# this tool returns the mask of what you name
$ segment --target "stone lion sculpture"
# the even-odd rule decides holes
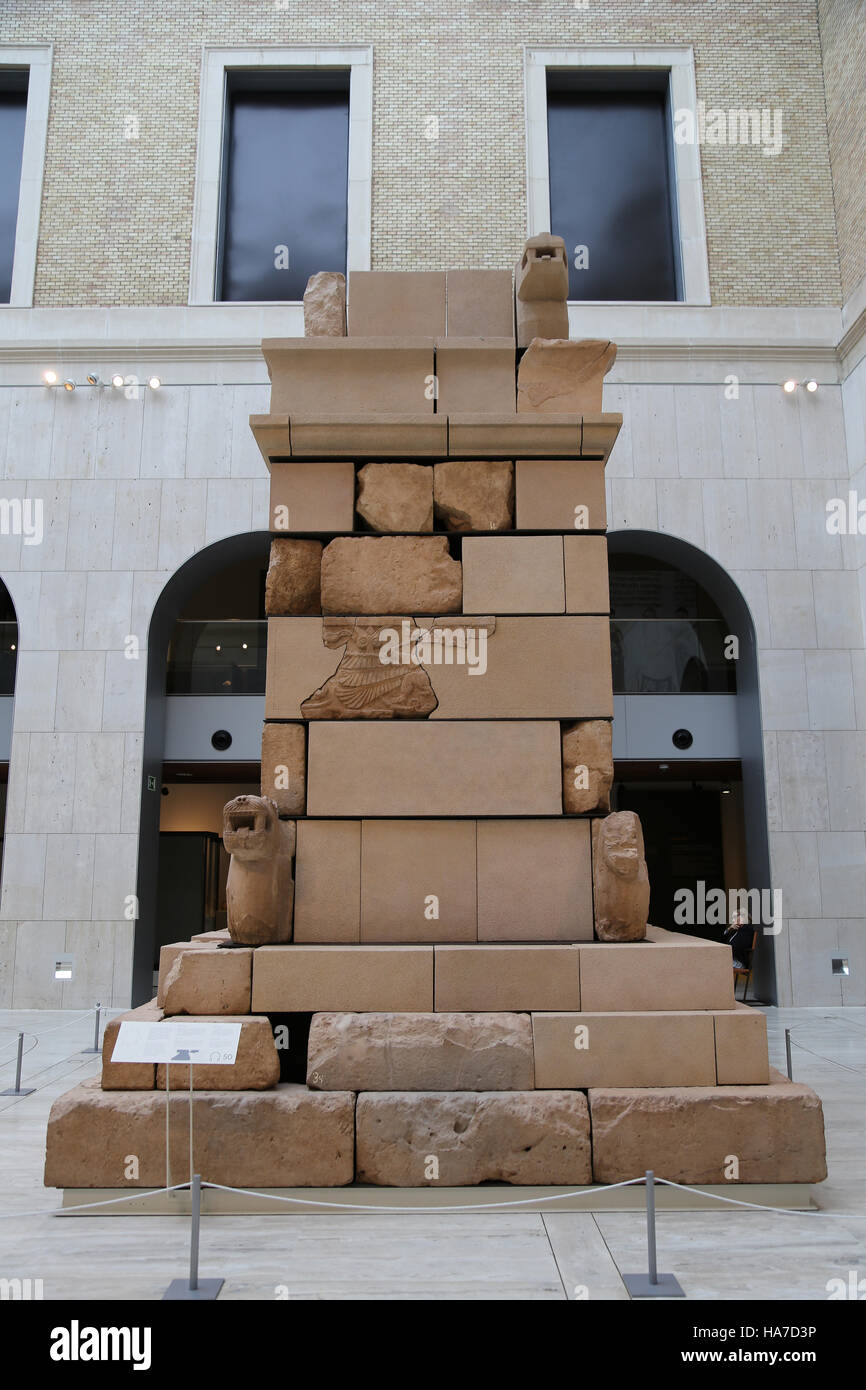
[[[596,935],[600,940],[616,942],[644,940],[649,910],[650,887],[644,855],[644,844],[640,820],[633,811],[620,811],[593,822],[593,879]]]
[[[276,803],[269,797],[242,795],[226,803],[223,814],[223,842],[231,857],[226,889],[228,929],[233,942],[246,945],[283,943],[291,940],[294,887],[292,868],[296,837],[295,821],[280,821]]]

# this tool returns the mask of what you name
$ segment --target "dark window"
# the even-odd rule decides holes
[[[569,255],[569,299],[577,300],[675,301],[680,298],[672,193],[673,184],[667,74],[576,75],[548,73],[548,119],[551,231],[564,237]],[[588,248],[588,268],[575,267],[577,247]]]
[[[228,73],[220,245],[218,258],[217,297],[227,301],[300,301],[309,276],[320,270],[346,270],[349,99],[348,72],[320,74]]]
[[[10,303],[14,251],[19,198],[27,98],[27,72],[20,70],[0,71],[0,303]]]

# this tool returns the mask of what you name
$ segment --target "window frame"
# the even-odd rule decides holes
[[[47,138],[53,52],[53,44],[23,45],[0,43],[0,69],[24,70],[27,74],[27,99],[13,258],[10,300],[0,304],[0,309],[33,306]]]
[[[680,299],[674,300],[568,300],[576,306],[624,304],[675,307],[682,305],[710,306],[711,300],[699,144],[678,144],[673,137],[673,113],[684,108],[697,110],[694,52],[691,47],[609,45],[601,47],[589,45],[558,49],[526,48],[524,52],[526,147],[527,236],[550,232],[550,176],[547,119],[547,70],[620,71],[633,74],[643,69],[656,75],[661,71],[668,71],[667,106],[672,120],[669,135],[670,176],[672,193],[671,220]]]
[[[360,45],[218,48],[205,45],[203,51],[190,264],[189,305],[299,305],[301,300],[229,301],[217,298],[217,277],[223,214],[225,145],[229,73],[244,69],[272,72],[283,69],[289,76],[329,69],[349,70],[349,133],[347,209],[347,272],[371,268],[372,117],[372,47]]]

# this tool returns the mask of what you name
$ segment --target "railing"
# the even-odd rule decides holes
[[[614,694],[692,694],[697,693],[736,694],[736,660],[731,653],[730,630],[722,619],[663,618],[611,619],[611,647]]]
[[[166,690],[167,694],[212,695],[263,694],[265,689],[265,665],[267,634],[267,620],[179,620],[175,625],[169,647]]]
[[[725,652],[730,649],[730,634],[725,623],[718,619],[612,619],[610,625],[614,693],[619,694],[736,694],[736,660]],[[176,623],[169,649],[166,693],[170,694],[263,694],[265,689],[267,620],[181,620]],[[0,693],[13,692],[15,650],[9,651],[10,644],[17,644],[17,626],[13,623],[0,625],[0,679],[6,678]],[[5,662],[11,660],[8,676]]]
[[[15,620],[0,622],[0,696],[6,696],[14,694],[15,679],[17,662],[18,634],[18,626]]]

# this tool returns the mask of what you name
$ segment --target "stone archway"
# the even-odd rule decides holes
[[[267,533],[249,532],[218,541],[193,555],[168,580],[154,605],[148,635],[145,724],[144,730],[137,888],[139,913],[134,937],[132,996],[134,1006],[149,1001],[152,995],[154,942],[156,928],[160,806],[159,788],[162,771],[166,724],[166,662],[169,643],[175,623],[186,602],[205,581],[226,568],[257,558],[263,550],[266,557],[270,538]]]
[[[750,888],[770,889],[771,881],[756,631],[751,612],[741,591],[724,568],[712,557],[686,541],[671,535],[641,530],[622,530],[608,533],[608,556],[626,552],[661,561],[678,569],[697,583],[714,601],[725,618],[730,632],[739,638],[739,657],[737,665],[737,729],[742,770],[747,870]],[[768,934],[763,937],[757,954],[754,986],[757,997],[775,1003],[778,996],[775,938]]]

